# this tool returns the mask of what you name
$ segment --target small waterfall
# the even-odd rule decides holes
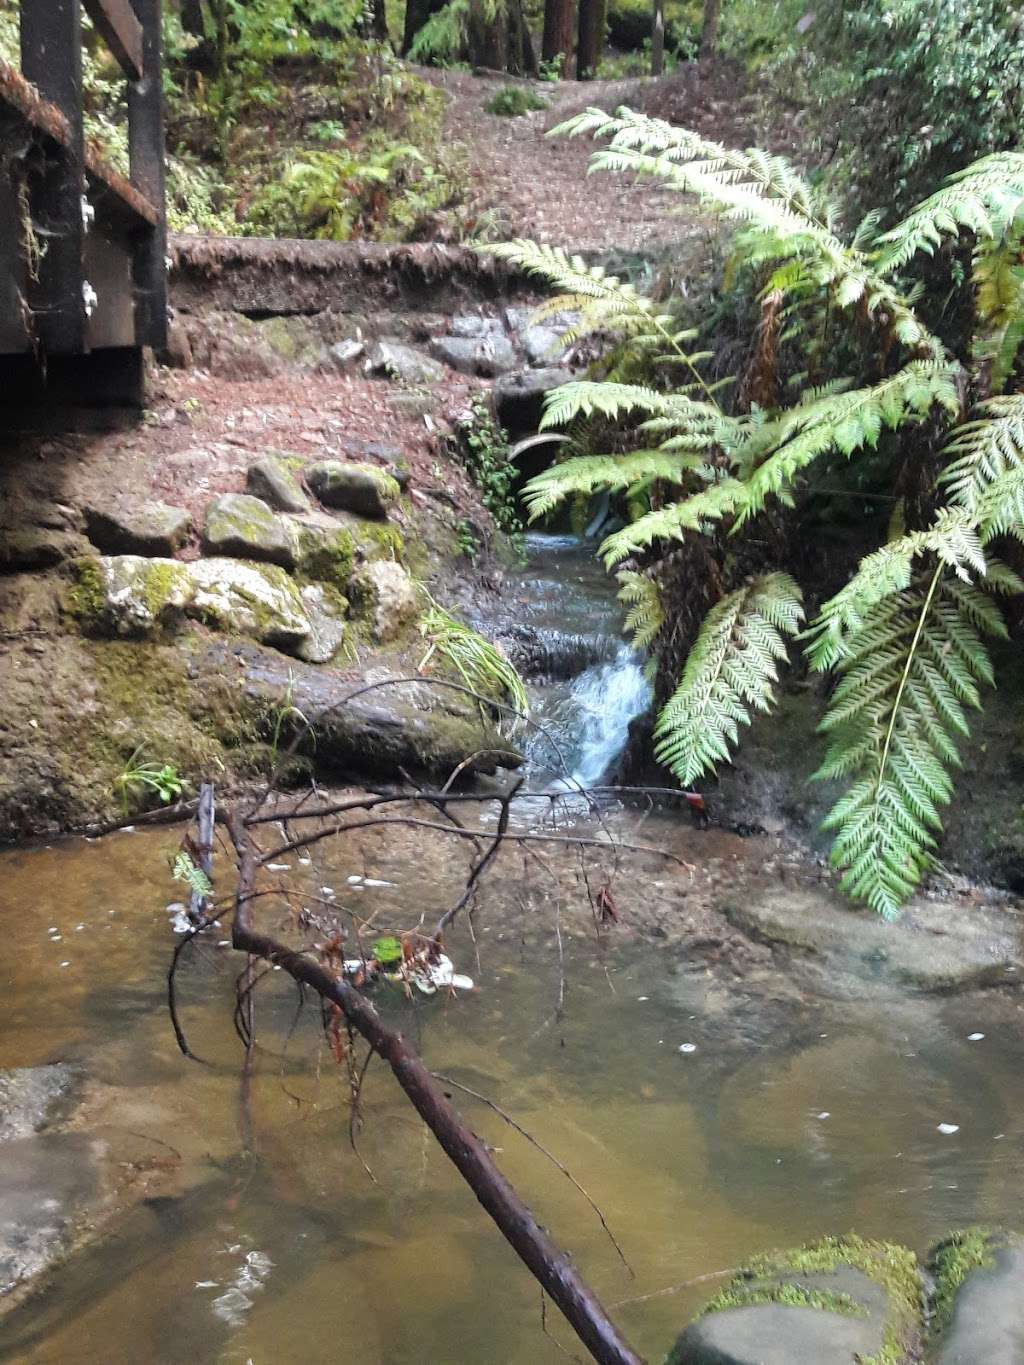
[[[645,711],[650,703],[651,691],[637,654],[621,641],[614,658],[591,666],[576,676],[569,687],[538,717],[548,735],[556,741],[569,773],[559,773],[557,780],[572,789],[599,785],[621,753],[627,741],[630,722]],[[551,741],[539,733],[530,745],[532,763],[553,771]]]

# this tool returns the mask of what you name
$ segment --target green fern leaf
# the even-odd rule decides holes
[[[621,570],[616,575],[619,585],[618,600],[629,608],[624,624],[624,630],[630,634],[634,648],[641,650],[648,648],[660,632],[664,624],[665,614],[658,584],[649,576],[630,570]]]
[[[786,657],[785,637],[796,635],[803,618],[800,589],[787,574],[775,573],[758,578],[722,599],[708,614],[687,659],[679,686],[658,717],[655,729],[655,756],[686,787],[729,757],[738,740],[739,728],[750,723],[752,711],[767,711],[773,703],[779,662]]]

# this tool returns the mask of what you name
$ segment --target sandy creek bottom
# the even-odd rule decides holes
[[[236,956],[213,939],[191,956],[182,976],[185,1019],[193,1045],[211,1064],[199,1067],[178,1055],[164,1009],[164,975],[174,938],[164,905],[174,894],[166,863],[180,831],[22,849],[0,856],[4,941],[0,983],[0,1067],[70,1059],[87,1075],[86,1101],[59,1172],[68,1203],[87,1194],[82,1142],[114,1163],[166,1162],[165,1194],[126,1211],[102,1239],[75,1255],[45,1291],[0,1322],[0,1359],[11,1362],[231,1362],[276,1365],[337,1358],[392,1365],[533,1365],[565,1358],[541,1329],[539,1293],[378,1063],[368,1071],[360,1149],[376,1185],[349,1147],[345,1081],[323,1047],[312,1009],[295,1022],[295,996],[278,972],[265,983],[259,1008],[263,1046],[251,1099],[253,1156],[245,1157],[239,1098],[239,1047],[230,1023]],[[567,941],[565,1015],[554,1019],[560,972],[547,935],[522,936],[499,893],[480,913],[481,965],[465,938],[452,943],[460,970],[472,971],[479,989],[458,999],[379,997],[395,1021],[416,1037],[430,1064],[497,1101],[563,1160],[601,1206],[636,1274],[630,1278],[587,1205],[566,1179],[486,1108],[455,1096],[535,1210],[577,1260],[641,1352],[658,1362],[682,1324],[716,1288],[713,1279],[660,1295],[768,1247],[847,1230],[903,1241],[920,1251],[949,1227],[981,1220],[1024,1225],[1024,1098],[1017,1005],[995,994],[941,1001],[871,995],[845,1001],[757,1000],[738,982],[709,995],[706,973],[677,950],[614,942],[602,955],[581,936]],[[382,898],[383,924],[446,894],[412,854],[357,867],[339,861],[311,869],[355,901],[349,874],[395,882],[357,895]],[[566,1343],[570,1334],[552,1311],[547,1329]]]

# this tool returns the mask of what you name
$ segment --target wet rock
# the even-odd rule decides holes
[[[172,558],[186,541],[191,527],[191,517],[185,509],[158,502],[145,502],[137,505],[118,508],[91,507],[84,510],[89,539],[106,554],[126,554]]]
[[[502,334],[473,337],[448,336],[435,339],[431,345],[432,353],[450,367],[463,373],[485,377],[493,377],[507,373],[515,368],[517,363],[516,353],[510,341]]]
[[[460,315],[452,318],[450,325],[450,336],[457,338],[477,338],[500,336],[504,337],[504,330],[501,319],[479,315]]]
[[[72,565],[74,581],[67,595],[67,609],[87,633],[119,638],[140,638],[173,627],[180,619],[193,594],[189,567],[176,560],[135,555],[78,558]]]
[[[246,479],[247,491],[255,497],[261,499],[272,508],[291,513],[299,513],[309,510],[309,502],[295,471],[295,466],[302,462],[276,453],[270,453],[248,467]]]
[[[72,531],[40,526],[22,526],[16,527],[0,528],[0,572],[7,572],[45,568],[88,553],[91,547],[84,537]]]
[[[350,511],[362,516],[384,518],[400,494],[396,480],[382,470],[371,464],[327,460],[310,465],[306,472],[307,485],[325,505]]]
[[[555,367],[548,367],[516,372],[497,380],[493,392],[497,421],[515,437],[535,432],[539,427],[543,413],[543,406],[546,395],[573,377],[567,370]]]
[[[275,565],[248,563],[228,558],[209,558],[189,566],[194,593],[187,612],[215,629],[247,635],[286,651],[295,651],[310,635],[310,623],[296,584],[283,569]]]
[[[28,1137],[53,1120],[58,1112],[66,1106],[77,1079],[75,1068],[63,1063],[33,1067],[0,1069],[0,1144]]]
[[[933,1251],[930,1261],[936,1284],[936,1325],[932,1358],[936,1365],[1017,1365],[1024,1357],[1024,1237],[977,1229],[953,1235]]]
[[[351,598],[360,616],[368,622],[373,638],[379,643],[387,643],[397,639],[419,614],[420,605],[415,584],[404,568],[395,561],[380,561],[363,566],[351,579]]]
[[[299,645],[296,651],[298,657],[309,663],[322,664],[330,662],[344,642],[346,627],[345,622],[348,606],[347,600],[336,589],[324,584],[311,584],[301,589],[300,595],[309,623],[309,634]]]
[[[97,1167],[90,1139],[80,1134],[53,1134],[10,1141],[3,1145],[0,1167],[0,1299],[25,1282],[43,1274],[63,1258],[71,1242],[76,1218],[85,1211],[95,1194],[98,1182]]]
[[[341,374],[348,374],[353,372],[357,363],[366,353],[365,343],[355,338],[351,338],[328,345],[321,368]]]
[[[410,387],[437,384],[444,379],[446,371],[444,365],[414,347],[396,340],[382,339],[371,348],[368,358],[370,370],[374,373],[383,375]]]
[[[211,502],[206,509],[203,533],[203,549],[205,554],[269,562],[288,568],[294,566],[294,547],[287,525],[278,519],[265,501],[247,494],[225,494]]]
[[[1024,961],[1015,926],[1008,915],[978,906],[969,916],[952,912],[949,906],[917,899],[910,903],[896,923],[887,923],[870,912],[856,909],[828,893],[788,889],[772,891],[724,907],[731,924],[753,939],[823,959],[831,969],[861,977],[894,981],[934,994],[954,994],[982,987],[1018,981]]]
[[[358,684],[342,682],[334,671],[283,659],[278,655],[251,646],[240,650],[221,645],[212,647],[197,664],[198,677],[230,671],[240,675],[249,698],[262,704],[279,700],[286,690],[311,727],[313,737],[302,742],[318,769],[391,777],[402,768],[445,778],[468,757],[470,771],[494,773],[498,766],[515,767],[522,761],[507,752],[511,747],[468,698],[418,682],[391,685],[391,675],[383,671],[370,673]],[[379,685],[349,702],[346,695],[371,683]]]
[[[914,1256],[905,1249],[853,1238],[842,1241],[827,1240],[792,1253],[763,1259],[735,1279],[702,1316],[688,1326],[674,1346],[665,1365],[827,1365],[878,1357],[884,1348],[890,1361],[909,1359],[920,1331],[918,1304],[920,1293]]]

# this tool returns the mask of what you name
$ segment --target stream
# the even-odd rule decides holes
[[[165,1010],[165,974],[175,938],[168,864],[182,831],[137,831],[0,853],[5,948],[0,977],[0,1068],[69,1061],[86,1077],[70,1130],[6,1145],[7,1172],[23,1163],[22,1192],[66,1215],[102,1199],[119,1210],[106,1235],[75,1254],[46,1290],[0,1320],[0,1361],[66,1364],[100,1361],[281,1365],[348,1357],[367,1365],[553,1365],[576,1347],[554,1311],[542,1330],[539,1292],[379,1063],[367,1071],[357,1149],[350,1142],[347,1076],[326,1050],[316,1010],[298,1010],[294,987],[272,973],[259,994],[261,1052],[247,1110],[240,1103],[240,1047],[231,1024],[238,959],[216,934],[206,937],[181,970],[181,1015],[202,1065],[178,1053]],[[514,877],[493,880],[478,914],[475,947],[463,928],[449,948],[478,989],[449,999],[378,992],[381,1010],[415,1039],[431,1067],[502,1106],[567,1167],[600,1206],[632,1269],[627,1270],[590,1207],[564,1175],[485,1106],[453,1087],[454,1102],[496,1151],[502,1167],[653,1365],[730,1268],[763,1249],[850,1230],[923,1249],[952,1226],[1024,1223],[1024,1106],[1017,1003],[995,992],[941,1000],[865,989],[854,997],[812,1000],[721,984],[683,952],[614,938],[603,950],[586,934],[565,935],[564,964],[530,916],[544,906]],[[648,696],[641,668],[621,640],[618,609],[589,551],[567,538],[530,537],[530,562],[508,607],[532,650],[531,687],[543,735],[530,742],[530,784],[601,781]],[[279,875],[378,907],[381,927],[444,906],[463,871],[425,854],[411,835],[328,848],[309,862],[286,858]],[[693,830],[684,815],[652,813],[643,828],[646,843],[728,866],[764,858],[755,841]]]

